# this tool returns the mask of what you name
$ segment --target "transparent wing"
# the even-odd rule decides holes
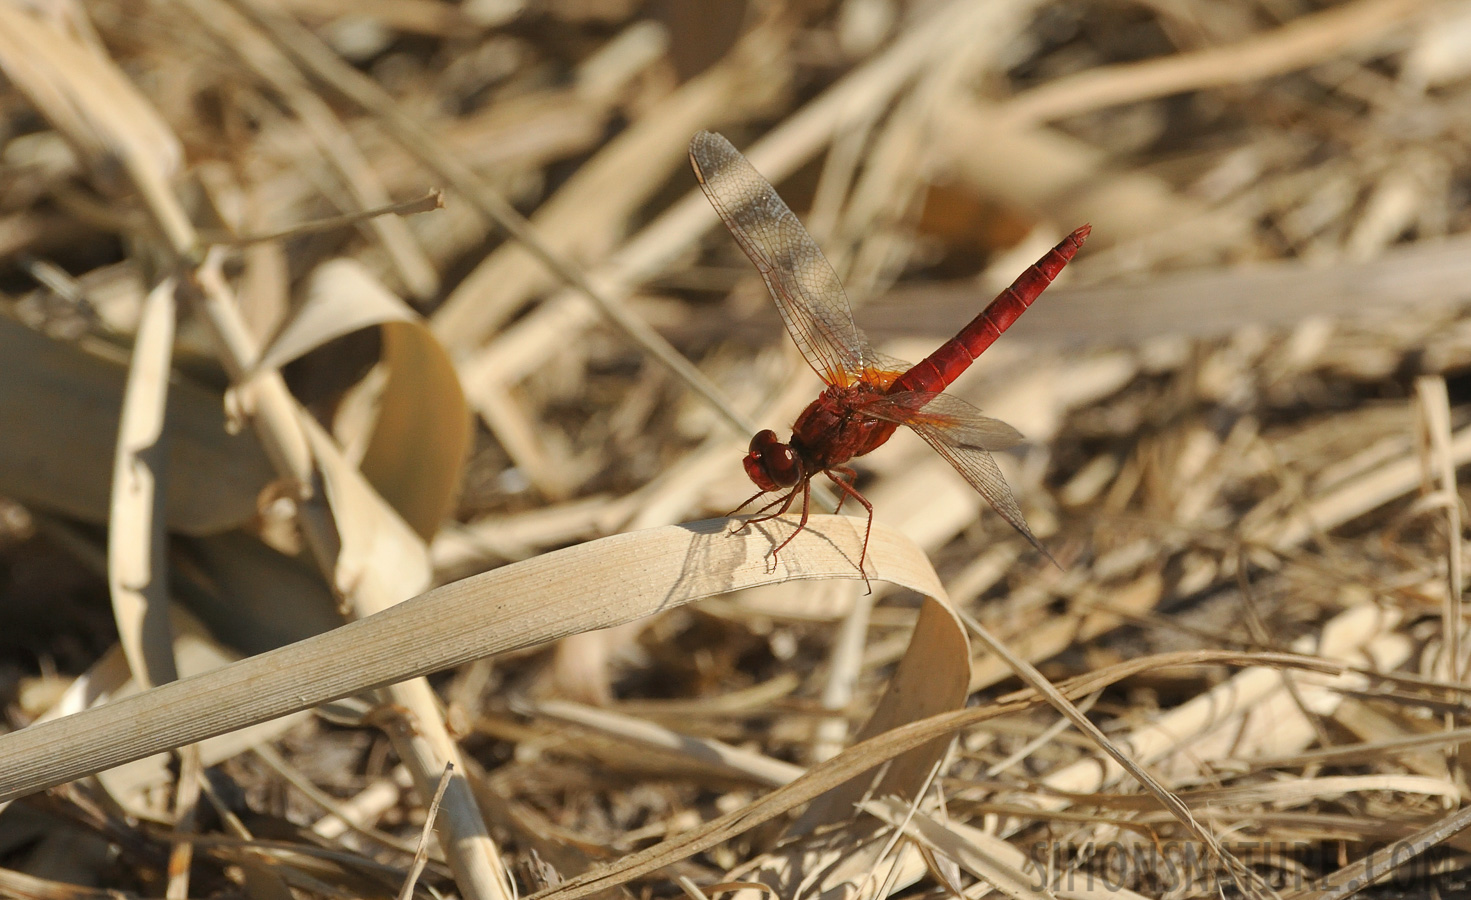
[[[806,360],[827,383],[847,385],[856,381],[871,364],[869,343],[856,326],[840,280],[812,238],[765,178],[722,135],[701,131],[690,143],[690,159],[700,186],[728,229],[764,278],[790,334]]]
[[[917,430],[925,427],[950,445],[961,449],[986,451],[1010,449],[1025,439],[1015,428],[999,420],[985,416],[975,407],[956,396],[944,393],[911,391],[885,395],[863,404],[863,412],[877,418],[909,426]]]
[[[1030,529],[990,451],[1010,448],[1023,440],[1022,435],[1009,425],[983,415],[973,406],[957,397],[943,393],[901,392],[878,399],[864,406],[864,412],[878,418],[906,425],[913,429],[958,471],[1001,516],[1052,562],[1057,562]]]

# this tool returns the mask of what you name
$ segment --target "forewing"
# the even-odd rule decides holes
[[[772,187],[731,143],[718,133],[700,132],[690,142],[690,158],[699,184],[727,228],[764,278],[791,336],[808,363],[829,383],[848,385],[859,378],[867,366],[868,343],[853,321],[850,305],[836,273],[809,234]]]
[[[918,392],[901,392],[883,398],[865,406],[864,413],[910,426],[961,474],[1001,516],[1052,562],[1057,562],[1029,528],[1017,503],[990,451],[1009,448],[1023,440],[1022,435],[1009,425],[981,414],[975,407],[953,395]]]

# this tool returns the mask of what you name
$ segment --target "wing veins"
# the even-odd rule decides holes
[[[862,377],[870,351],[866,340],[854,322],[840,280],[819,247],[770,184],[723,136],[701,131],[691,142],[690,156],[699,184],[724,224],[759,271],[778,306],[785,325],[810,365],[830,383],[848,384]]]

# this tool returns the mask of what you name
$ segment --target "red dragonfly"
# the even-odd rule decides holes
[[[1023,440],[1021,433],[952,395],[941,393],[1031,305],[1076,253],[1092,229],[1082,225],[1030,267],[955,336],[914,367],[878,354],[855,324],[848,299],[836,273],[809,234],[771,186],[726,138],[702,131],[690,141],[690,159],[701,188],[731,234],[761,274],[796,345],[827,388],[797,417],[790,442],[781,442],[771,429],[754,435],[743,467],[760,491],[734,513],[772,492],[783,493],[748,520],[747,525],[784,515],[800,493],[803,508],[797,529],[772,551],[773,558],[807,525],[811,479],[821,472],[834,482],[845,497],[852,497],[868,511],[868,522],[858,568],[862,574],[873,517],[873,505],[852,485],[856,472],[844,464],[881,446],[902,423],[915,431],[966,478],[997,512],[1051,561],[1051,556],[1029,528],[990,451],[1011,448]]]

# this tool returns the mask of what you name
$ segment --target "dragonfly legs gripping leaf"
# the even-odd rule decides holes
[[[793,532],[773,548],[768,555],[772,569],[776,565],[778,554],[808,525],[810,509],[810,478],[803,478],[799,484],[793,486],[769,503],[756,510],[754,514],[745,520],[738,531],[750,526],[781,517],[789,511],[799,493],[803,499],[800,519]],[[872,505],[850,482],[856,479],[856,471],[846,466],[841,466],[832,471],[822,471],[841,491],[835,514],[840,511],[843,503],[849,495],[865,508],[867,515],[864,539],[857,567],[869,594],[873,592],[866,568],[866,555],[873,522],[874,509]],[[732,517],[770,492],[760,491],[726,515]],[[838,475],[847,475],[850,481],[845,481]],[[776,512],[767,512],[777,506]]]
[[[786,515],[799,492],[803,496],[802,514],[797,528],[768,554],[771,568],[774,571],[778,554],[806,525],[809,517],[808,508],[810,497],[810,480],[804,479],[771,502],[762,507],[744,521],[739,530]],[[726,515],[733,516],[749,505],[765,496],[768,492],[763,489]],[[766,512],[779,505],[781,507],[774,512]]]
[[[866,555],[871,533],[874,515],[874,507],[850,482],[856,479],[856,471],[843,465],[836,470],[840,473],[848,475],[850,480],[845,481],[829,470],[824,470],[824,474],[842,491],[836,511],[839,511],[845,498],[851,496],[866,509],[867,518],[863,543],[858,564],[858,568],[866,587],[866,593],[871,594],[872,589],[866,569]]]

